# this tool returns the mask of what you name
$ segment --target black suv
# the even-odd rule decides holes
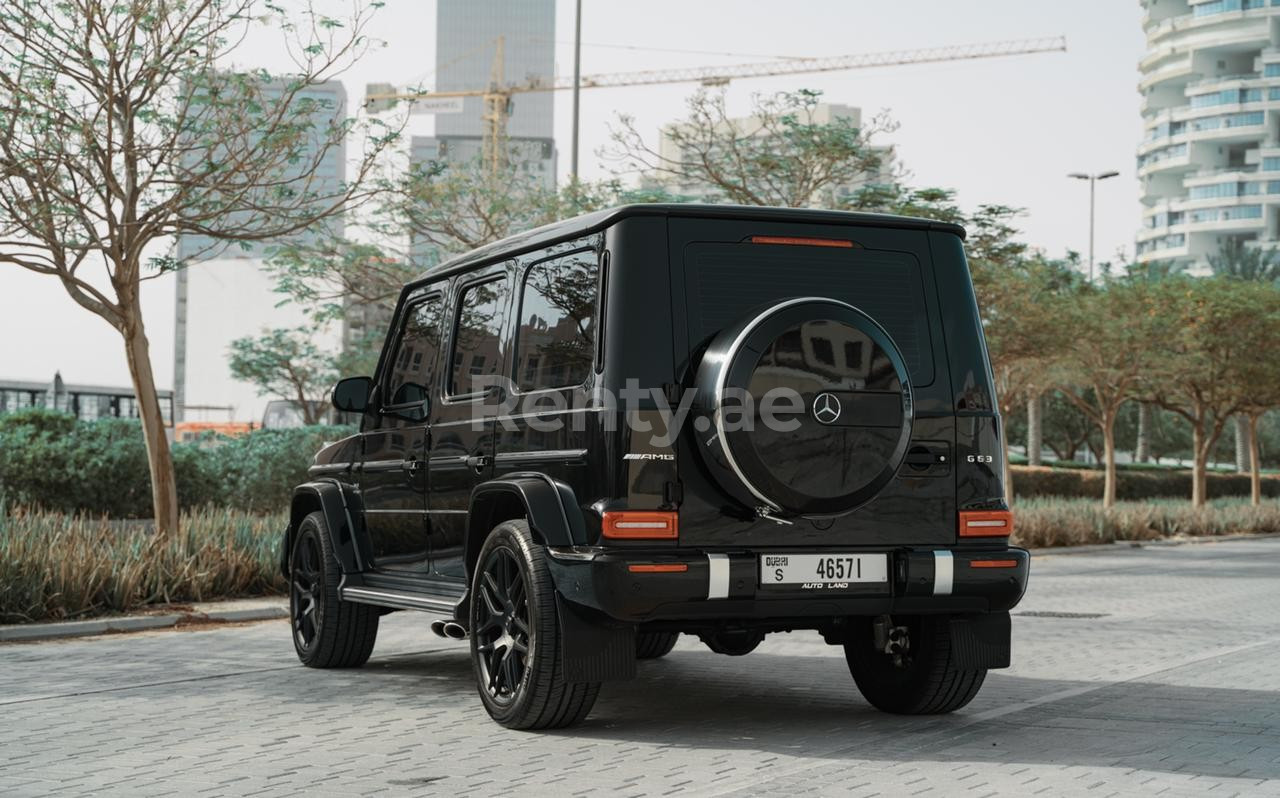
[[[844,650],[855,683],[871,705],[895,713],[945,713],[963,706],[975,696],[988,670],[1009,665],[1011,610],[1028,581],[1028,553],[1007,544],[1013,520],[1002,496],[1000,422],[977,308],[958,226],[913,218],[804,210],[687,205],[640,205],[590,214],[488,245],[431,270],[403,290],[374,376],[343,379],[333,391],[336,409],[361,414],[360,433],[325,447],[294,495],[281,561],[290,583],[293,638],[300,660],[311,667],[359,667],[371,654],[381,613],[401,609],[434,613],[433,632],[469,643],[480,699],[503,726],[522,729],[566,727],[586,717],[603,682],[631,678],[638,660],[666,655],[681,633],[695,635],[715,653],[747,655],[771,632],[811,629]]]

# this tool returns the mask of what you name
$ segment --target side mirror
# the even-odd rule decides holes
[[[363,413],[368,409],[370,396],[373,386],[373,380],[369,377],[351,377],[342,379],[335,385],[331,395],[331,401],[334,407],[341,411],[356,413]]]
[[[430,402],[427,388],[417,383],[407,382],[401,384],[387,403],[381,408],[381,412],[404,420],[417,422],[424,421],[429,415]]]

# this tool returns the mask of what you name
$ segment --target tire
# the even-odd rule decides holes
[[[952,652],[949,616],[913,616],[895,620],[908,627],[909,649],[900,667],[889,655],[875,650],[871,619],[866,617],[845,645],[846,660],[857,687],[866,700],[881,711],[896,714],[918,715],[950,713],[965,706],[976,696],[986,676],[986,669],[963,670],[957,667]]]
[[[667,632],[637,632],[636,639],[637,659],[643,660],[660,658],[670,653],[678,641],[679,633]]]
[[[373,649],[378,629],[379,611],[377,607],[341,600],[338,594],[341,570],[332,550],[331,540],[323,514],[315,511],[306,517],[299,526],[290,557],[290,616],[293,642],[299,660],[308,667],[321,668],[359,667],[367,661]]]
[[[700,639],[712,652],[730,656],[743,656],[754,651],[763,640],[765,636],[763,632],[752,630],[734,630],[718,632],[713,634],[700,635]]]
[[[492,530],[479,553],[472,578],[469,618],[471,658],[481,700],[492,719],[506,728],[522,730],[565,728],[584,720],[598,696],[600,683],[565,683],[564,678],[564,653],[554,589],[543,548],[534,541],[526,520],[505,521]]]

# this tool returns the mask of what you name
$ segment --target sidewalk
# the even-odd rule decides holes
[[[0,643],[76,637],[187,626],[280,619],[288,617],[288,600],[283,597],[266,597],[186,604],[165,608],[158,608],[156,612],[98,618],[89,620],[5,625],[0,625]]]

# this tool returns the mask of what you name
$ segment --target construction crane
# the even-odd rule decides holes
[[[585,75],[580,78],[579,88],[605,88],[682,83],[697,83],[704,86],[724,86],[734,79],[764,77],[995,58],[1050,52],[1061,52],[1067,49],[1065,36],[1036,38],[815,58],[804,58],[745,64]],[[482,89],[432,92],[395,89],[390,83],[367,84],[366,107],[371,114],[386,111],[401,101],[474,97],[483,97],[483,121],[482,156],[491,174],[497,175],[504,158],[503,147],[513,96],[520,93],[569,90],[575,88],[572,76],[548,80],[533,78],[523,82],[504,82],[504,37],[497,38],[489,85]]]

